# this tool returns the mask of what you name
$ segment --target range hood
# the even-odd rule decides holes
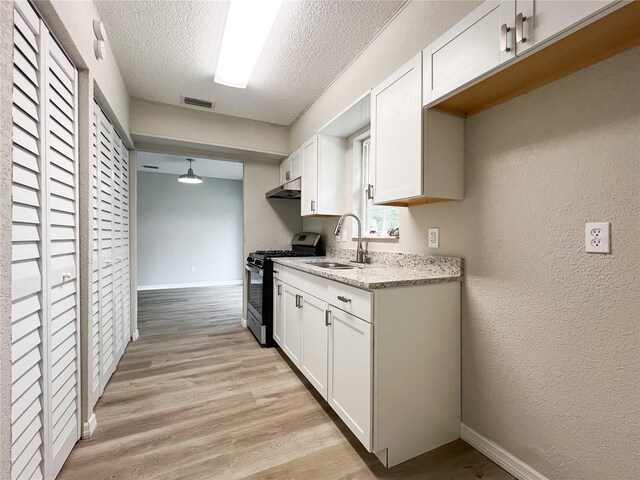
[[[290,199],[299,200],[301,197],[301,176],[293,180],[275,188],[266,193],[266,198],[271,198]]]

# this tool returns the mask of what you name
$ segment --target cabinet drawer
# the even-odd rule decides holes
[[[372,307],[373,301],[372,292],[367,291],[335,282],[330,282],[328,286],[328,302],[332,305],[370,323],[372,322]]]
[[[278,278],[285,283],[290,285],[296,288],[302,292],[306,293],[326,301],[327,293],[327,285],[330,281],[326,279],[290,268],[282,267]]]

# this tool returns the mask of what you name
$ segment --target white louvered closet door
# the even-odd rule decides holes
[[[91,289],[92,307],[92,351],[90,387],[92,407],[96,403],[101,393],[101,348],[100,271],[100,219],[99,182],[98,137],[97,133],[98,115],[99,107],[95,100],[92,119],[92,174],[91,178],[92,186],[92,265],[92,285]]]
[[[28,478],[42,478],[44,474],[43,455],[44,432],[43,427],[44,398],[43,393],[43,336],[44,332],[43,285],[43,231],[42,188],[41,123],[42,107],[40,103],[41,95],[41,22],[29,5],[17,3],[14,13],[13,122],[12,243],[12,406],[11,414],[12,430],[11,470],[13,479]]]
[[[113,251],[114,258],[113,269],[114,322],[115,326],[115,348],[116,362],[120,359],[126,344],[124,337],[123,299],[122,282],[122,183],[123,145],[121,139],[114,131],[112,135],[113,155]]]
[[[79,380],[79,335],[77,309],[77,251],[78,243],[77,220],[77,72],[58,46],[32,7],[26,2],[16,2],[14,13],[13,124],[13,208],[12,363],[12,478],[55,478],[80,435]]]
[[[79,407],[79,369],[78,282],[77,171],[77,72],[54,40],[49,35],[46,80],[46,150],[47,183],[46,210],[49,232],[48,277],[50,312],[49,317],[50,349],[48,363],[50,386],[50,437],[52,461],[51,472],[57,475],[79,437],[80,430]]]
[[[129,232],[129,155],[123,142],[122,144],[123,159],[122,168],[122,258],[122,286],[123,298],[124,340],[125,348],[131,337],[130,310],[131,305],[130,278]]]
[[[115,370],[117,362],[115,355],[114,295],[113,286],[113,206],[114,202],[113,198],[112,161],[113,157],[112,130],[111,124],[102,110],[98,109],[97,114],[98,160],[99,190],[99,217],[100,229],[99,233],[100,259],[99,289],[100,303],[100,362],[100,394],[103,391],[110,377]]]

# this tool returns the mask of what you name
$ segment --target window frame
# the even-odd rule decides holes
[[[364,170],[364,159],[363,154],[365,142],[370,141],[371,137],[371,131],[367,130],[353,139],[352,150],[352,169],[353,173],[352,192],[353,210],[361,219],[364,232],[362,236],[363,240],[370,241],[393,242],[399,241],[399,236],[388,236],[370,235],[366,233],[367,207],[367,192],[368,184],[365,185],[367,179]],[[358,238],[356,221],[351,221],[351,240],[357,240]],[[388,207],[391,208],[399,208],[397,207]]]

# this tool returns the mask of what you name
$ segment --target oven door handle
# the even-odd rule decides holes
[[[246,270],[252,273],[254,273],[258,275],[263,276],[264,274],[263,270],[256,267],[255,266],[245,265]]]

